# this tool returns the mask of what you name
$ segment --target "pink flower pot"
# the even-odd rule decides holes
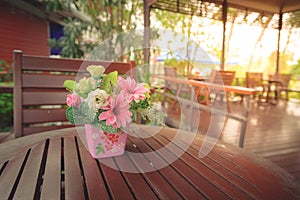
[[[102,158],[116,156],[121,155],[124,153],[126,144],[127,137],[127,133],[123,132],[123,131],[116,133],[110,133],[104,132],[100,129],[96,128],[89,124],[85,124],[86,139],[89,152],[95,158]]]

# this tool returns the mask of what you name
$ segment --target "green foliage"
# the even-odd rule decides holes
[[[95,111],[95,112],[90,109],[89,108],[87,103],[84,102],[80,104],[79,108],[78,108],[74,106],[68,107],[66,111],[66,116],[70,123],[75,124],[82,124],[80,125],[87,124],[93,124],[94,127],[102,129],[104,132],[115,133],[119,131],[119,129],[116,129],[111,126],[106,125],[106,122],[104,121],[99,121],[98,118],[100,113],[97,111]]]
[[[63,1],[59,0],[44,0],[49,11],[53,11],[68,10],[73,13],[71,7],[74,6],[77,10],[77,12],[81,12],[86,17],[81,17],[81,19],[75,18],[69,18],[65,20],[66,25],[63,30],[65,35],[58,40],[51,40],[49,44],[53,47],[59,47],[62,49],[61,56],[65,57],[82,58],[84,54],[89,52],[102,42],[116,34],[128,30],[136,28],[136,22],[132,22],[132,18],[140,19],[139,18],[137,10],[142,11],[143,2],[138,0],[132,0],[130,6],[123,0],[119,1],[103,0],[100,1],[96,0],[85,1],[87,0],[67,0]],[[113,49],[118,46],[129,51],[130,46],[126,46],[126,40],[122,38],[116,38],[115,42],[109,42],[107,48],[108,57],[114,54]],[[93,41],[86,41],[85,35],[93,36]],[[106,57],[102,58],[106,60]]]
[[[288,18],[287,23],[288,23],[293,27],[300,27],[300,19],[299,21],[300,17],[300,11],[297,11],[290,13],[290,18]]]
[[[0,60],[0,82],[12,82],[13,80],[12,66],[8,64],[5,60]]]
[[[68,108],[66,111],[66,116],[69,121],[73,124],[90,124],[95,122],[96,121],[97,113],[90,110],[87,103],[86,102],[82,102],[78,108],[73,106],[69,107]]]
[[[49,42],[50,46],[61,49],[61,56],[63,57],[76,58],[81,58],[84,56],[84,52],[88,52],[87,51],[92,49],[94,45],[87,42],[82,38],[83,36],[83,32],[87,30],[88,26],[88,24],[77,19],[68,18],[64,20],[66,24],[63,29],[64,33],[64,35],[58,40],[54,39],[50,39]]]
[[[104,90],[108,93],[112,91],[116,84],[117,83],[118,73],[117,71],[114,71],[103,77],[104,82],[103,86],[103,90]]]
[[[192,66],[191,68],[191,63],[188,62],[184,60],[177,60],[174,58],[170,59],[166,59],[164,62],[165,65],[168,66],[176,68],[176,71],[178,75],[182,75],[181,76],[190,74],[191,72]]]
[[[291,74],[295,75],[293,76],[298,76],[296,75],[300,76],[300,60],[298,60],[298,63],[292,66],[291,70]]]
[[[69,91],[74,91],[75,87],[75,81],[73,80],[68,80],[64,81],[64,87]]]
[[[99,121],[99,123],[97,123],[93,124],[93,126],[102,130],[105,132],[112,133],[116,133],[120,131],[120,129],[116,129],[114,128],[110,125],[111,126],[106,125],[106,122],[104,121]]]
[[[9,131],[11,128],[13,124],[13,95],[11,94],[0,94],[0,122],[1,120],[0,127],[0,132],[2,132]]]

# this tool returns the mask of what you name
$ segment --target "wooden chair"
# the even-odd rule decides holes
[[[288,99],[289,88],[288,88],[290,80],[291,80],[292,74],[288,74],[274,73],[276,74],[269,75],[269,80],[278,81],[276,82],[275,83],[275,89],[276,95],[278,95],[280,99],[283,91],[285,94],[285,100],[289,100]]]
[[[68,79],[75,79],[77,73],[87,74],[86,67],[92,64],[97,65],[103,65],[106,69],[106,73],[116,70],[121,74],[129,74],[134,77],[134,70],[132,70],[135,66],[135,62],[128,63],[101,61],[88,61],[77,59],[71,59],[55,58],[36,56],[23,55],[22,51],[15,50],[14,53],[14,129],[15,137],[23,136],[44,131],[57,129],[72,126],[67,120],[65,115],[66,105],[66,96],[68,93],[63,85],[64,81]]]
[[[259,72],[246,72],[246,87],[255,89],[257,91],[258,97],[258,102],[260,103],[265,99],[267,98],[268,94],[267,95],[269,88],[269,84],[264,82],[263,77],[263,73]]]
[[[192,87],[185,84],[177,83],[173,81],[171,81],[165,80],[164,92],[166,93],[169,92],[174,93],[176,96],[186,98],[191,98],[192,91],[193,89]],[[177,73],[176,68],[165,66],[164,68],[165,76],[168,77],[178,79],[183,79],[183,77],[179,77],[181,76]],[[172,109],[174,109],[176,107],[177,103],[177,101],[173,101],[172,104]],[[165,95],[164,98],[162,102],[162,106],[163,104],[164,106],[166,99]]]
[[[222,85],[232,85],[235,75],[236,72],[234,71],[220,70],[213,70],[210,75],[210,78],[209,83],[212,83]],[[204,96],[205,104],[208,105],[210,104],[211,100],[211,94],[214,94],[215,98],[213,99],[216,100],[219,95],[222,99],[225,95],[226,99],[226,106],[228,111],[230,112],[229,99],[229,94],[219,90],[209,90],[206,88],[202,88],[202,89],[198,94],[201,96],[199,97]]]

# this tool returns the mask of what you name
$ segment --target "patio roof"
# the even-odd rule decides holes
[[[252,10],[252,11],[263,12],[273,14],[285,13],[300,10],[300,1],[298,0],[241,0],[149,0],[147,5],[155,8],[177,12],[184,14],[197,15],[201,15],[201,8],[204,3],[213,3],[217,6],[222,6],[225,2],[230,7]]]
[[[236,8],[242,10],[248,11],[259,12],[263,15],[270,14],[268,15],[278,14],[279,16],[278,25],[274,27],[278,30],[277,53],[276,72],[279,72],[279,65],[280,33],[282,28],[283,20],[283,14],[300,10],[300,0],[144,0],[144,27],[150,27],[150,12],[151,8],[160,9],[183,14],[200,16],[202,17],[206,17],[223,21],[223,33],[222,56],[221,69],[224,69],[225,57],[225,35],[226,23],[228,14],[227,8]],[[144,44],[146,47],[150,47],[150,34],[145,28],[144,35]],[[150,54],[149,49],[146,48],[144,52],[144,58],[146,63],[149,63],[150,58]]]

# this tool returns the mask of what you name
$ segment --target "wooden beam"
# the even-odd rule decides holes
[[[227,15],[227,9],[228,5],[227,4],[227,0],[224,0],[222,7],[222,15],[223,27],[223,31],[222,48],[222,52],[221,65],[220,69],[223,70],[225,69],[225,49],[226,35],[226,31]]]
[[[279,73],[280,57],[280,42],[281,36],[282,22],[282,18],[283,14],[282,11],[282,7],[281,7],[279,15],[278,30],[278,34],[277,47],[277,51],[276,66],[276,73]]]
[[[151,7],[147,5],[149,1],[148,0],[144,0],[144,47],[143,45],[144,60],[145,64],[151,63],[150,62],[150,13]],[[150,1],[151,3],[151,0]]]

